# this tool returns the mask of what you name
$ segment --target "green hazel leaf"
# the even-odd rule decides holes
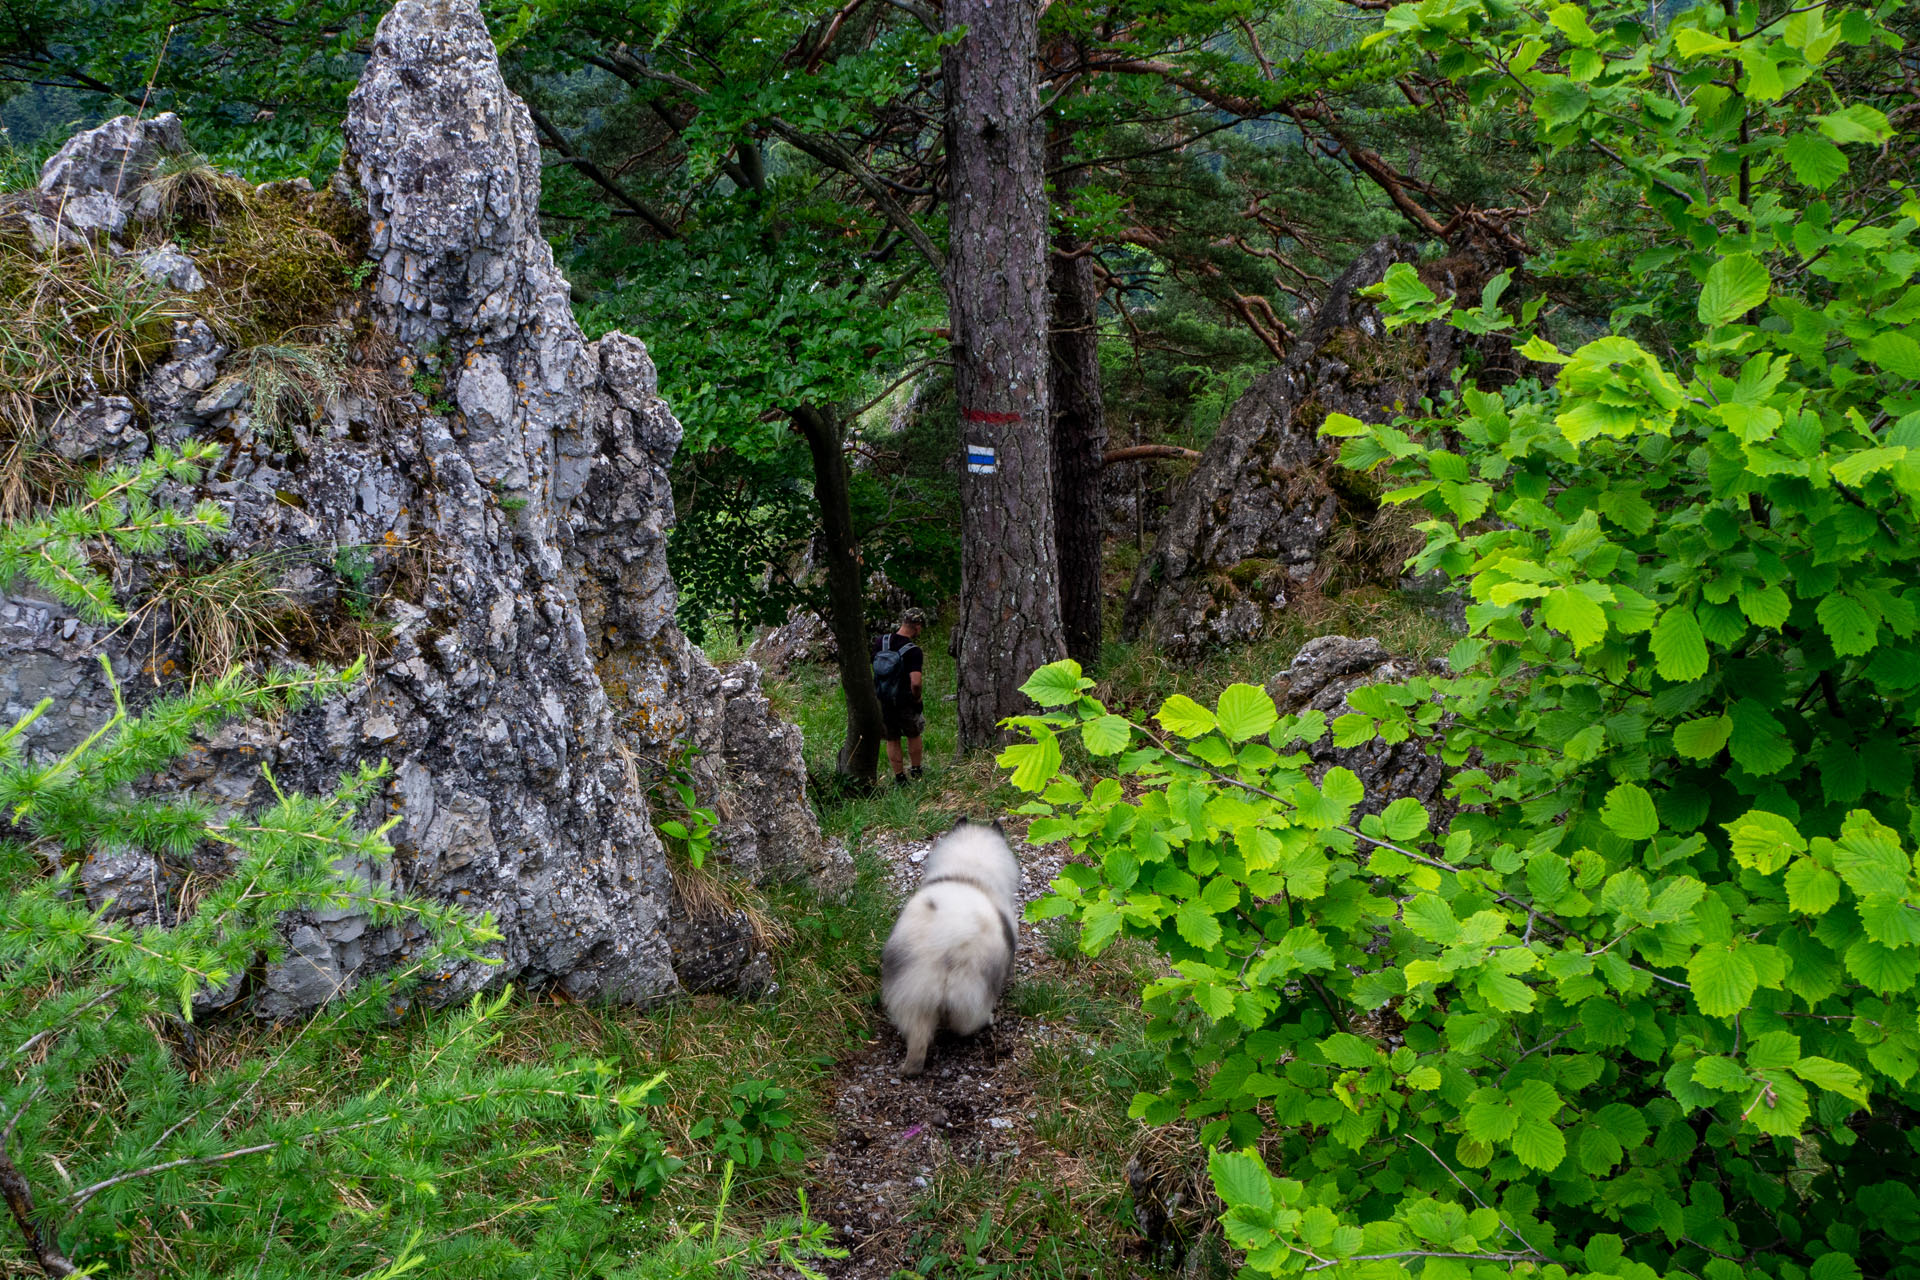
[[[1550,1172],[1558,1167],[1566,1157],[1565,1137],[1552,1121],[1528,1115],[1520,1119],[1510,1145],[1515,1155],[1524,1164],[1541,1172]]]
[[[1713,326],[1731,323],[1765,302],[1770,292],[1770,279],[1766,266],[1752,255],[1741,253],[1722,258],[1710,268],[1698,305],[1698,317],[1703,324]]]
[[[1712,945],[1700,949],[1688,964],[1687,970],[1696,1003],[1709,1016],[1730,1018],[1746,1009],[1758,987],[1758,975],[1753,963],[1740,947]]]
[[[1800,1079],[1821,1088],[1841,1095],[1864,1106],[1869,1102],[1868,1091],[1858,1070],[1850,1066],[1823,1057],[1811,1056],[1800,1059],[1790,1068]]]
[[[1263,1162],[1250,1150],[1243,1152],[1214,1151],[1209,1158],[1209,1170],[1216,1192],[1228,1207],[1245,1207],[1269,1214],[1274,1206],[1271,1178]]]
[[[1454,943],[1460,936],[1461,928],[1447,902],[1436,894],[1423,892],[1408,900],[1402,908],[1402,918],[1409,930],[1424,940],[1444,945]]]
[[[1855,597],[1842,591],[1824,596],[1816,610],[1816,615],[1833,644],[1835,652],[1841,656],[1858,656],[1868,653],[1875,647],[1879,624],[1877,618]]]
[[[1801,1058],[1801,1045],[1799,1037],[1788,1031],[1775,1030],[1764,1033],[1754,1039],[1746,1055],[1747,1066],[1757,1070],[1773,1070],[1789,1068]]]
[[[1696,1060],[1693,1069],[1693,1081],[1708,1088],[1720,1091],[1744,1090],[1751,1082],[1751,1077],[1731,1058],[1720,1056],[1709,1056]]]
[[[1920,378],[1920,342],[1900,331],[1888,330],[1874,335],[1861,349],[1869,360],[1883,369],[1904,379]]]
[[[1843,959],[1847,971],[1873,992],[1885,995],[1909,992],[1920,972],[1920,954],[1910,950],[1887,948],[1864,936],[1856,939],[1846,949]]]
[[[1732,729],[1731,720],[1723,714],[1686,721],[1675,726],[1673,732],[1674,750],[1683,757],[1698,760],[1712,759],[1726,745]]]
[[[1784,1075],[1775,1075],[1769,1080],[1767,1088],[1752,1108],[1742,1114],[1761,1132],[1784,1138],[1797,1138],[1810,1113],[1805,1088],[1798,1081]]]
[[[1785,147],[1785,155],[1796,180],[1816,190],[1825,190],[1849,171],[1849,162],[1844,152],[1831,141],[1814,133],[1801,132],[1790,136]]]
[[[1083,722],[1080,728],[1084,745],[1091,754],[1098,756],[1111,755],[1125,748],[1131,740],[1131,727],[1124,718],[1112,714],[1105,714],[1094,719]]]
[[[1807,843],[1790,819],[1762,810],[1754,810],[1723,826],[1730,836],[1730,849],[1740,863],[1768,875],[1786,865],[1793,855],[1806,852]]]
[[[1869,448],[1846,455],[1831,465],[1831,474],[1844,485],[1857,486],[1867,477],[1892,468],[1907,459],[1910,450],[1903,446]],[[1907,344],[1914,352],[1914,367],[1920,370],[1920,346],[1907,339]],[[1919,373],[1905,376],[1920,377]]]
[[[1868,105],[1856,103],[1833,113],[1810,117],[1823,135],[1838,143],[1845,144],[1857,143],[1879,146],[1893,137],[1892,126],[1884,113]]]
[[[1614,787],[1609,793],[1601,811],[1602,820],[1608,828],[1625,839],[1639,841],[1651,839],[1659,830],[1658,814],[1650,794],[1638,784],[1624,783]]]
[[[1401,261],[1389,267],[1383,281],[1387,298],[1393,308],[1401,310],[1436,301],[1436,296],[1433,290],[1421,281],[1414,267]]]
[[[1328,770],[1321,782],[1321,792],[1335,804],[1349,808],[1360,803],[1364,798],[1364,788],[1353,771],[1342,766],[1337,766]]]
[[[1728,714],[1733,726],[1728,748],[1737,764],[1759,776],[1767,776],[1778,772],[1794,761],[1796,754],[1779,721],[1758,700],[1742,698],[1729,703]]]
[[[1427,832],[1431,818],[1421,802],[1411,797],[1401,797],[1388,804],[1381,815],[1384,833],[1389,839],[1403,843],[1414,841]]]
[[[1687,608],[1675,606],[1665,611],[1651,633],[1651,648],[1659,674],[1664,678],[1679,683],[1690,682],[1705,674],[1708,668],[1708,653],[1703,636],[1693,612]]]
[[[1021,687],[1021,691],[1042,707],[1058,706],[1076,700],[1084,688],[1091,687],[1092,681],[1083,679],[1081,666],[1075,660],[1067,659],[1046,665],[1035,671]]]
[[[1464,1130],[1469,1136],[1481,1142],[1504,1141],[1514,1133],[1519,1121],[1518,1112],[1508,1099],[1491,1090],[1486,1090],[1487,1096],[1471,1104],[1461,1117]]]
[[[1016,787],[1026,791],[1038,791],[1057,774],[1063,760],[1057,737],[1053,731],[1043,726],[1037,726],[1032,729],[1036,742],[1011,745],[1000,754],[996,761],[1001,767],[1011,770],[1011,780]]]
[[[1895,832],[1864,811],[1857,810],[1849,816],[1839,840],[1835,841],[1833,859],[1835,869],[1855,893],[1864,896],[1875,895],[1904,898],[1907,894],[1911,864]]]
[[[1836,875],[1810,858],[1796,859],[1784,877],[1790,907],[1797,913],[1814,916],[1823,915],[1838,902],[1840,894],[1840,881]]]
[[[1572,587],[1561,587],[1552,589],[1546,596],[1543,613],[1547,625],[1567,635],[1573,642],[1576,652],[1586,649],[1603,639],[1607,631],[1607,619],[1601,605],[1584,592]]]
[[[1169,732],[1184,738],[1196,738],[1214,730],[1218,723],[1213,713],[1186,695],[1176,694],[1166,700],[1156,715],[1156,720]]]
[[[1224,690],[1219,699],[1217,717],[1219,728],[1232,741],[1241,742],[1265,733],[1277,722],[1278,714],[1274,702],[1264,689],[1250,684],[1236,683]]]
[[[1533,990],[1517,978],[1507,974],[1489,971],[1482,973],[1475,985],[1479,994],[1493,1008],[1505,1013],[1520,1013],[1529,1011],[1534,1007],[1535,997]]]
[[[1180,937],[1191,945],[1203,950],[1210,950],[1221,941],[1222,929],[1214,914],[1200,901],[1192,900],[1182,904],[1175,915],[1175,924]]]
[[[1791,612],[1791,602],[1785,591],[1777,586],[1758,588],[1743,585],[1738,594],[1740,607],[1753,624],[1777,630],[1788,618]]]
[[[1377,736],[1374,719],[1357,713],[1345,713],[1333,722],[1333,743],[1336,748],[1346,749],[1358,746],[1373,740]]]

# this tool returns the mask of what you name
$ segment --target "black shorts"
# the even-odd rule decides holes
[[[895,708],[882,703],[884,741],[898,741],[904,738],[917,738],[923,736],[925,724],[924,714],[922,709]]]

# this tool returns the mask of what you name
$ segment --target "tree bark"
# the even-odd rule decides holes
[[[1102,643],[1104,585],[1102,578],[1103,520],[1101,475],[1106,434],[1097,331],[1098,292],[1094,264],[1070,229],[1062,227],[1055,232],[1049,270],[1051,300],[1049,333],[1054,509],[1062,620],[1068,654],[1088,668],[1097,663]],[[1062,175],[1056,182],[1056,202],[1070,209],[1077,189],[1087,184],[1087,168],[1065,169],[1074,131],[1057,119],[1048,125],[1048,169]]]
[[[11,1138],[13,1125],[10,1121],[4,1134],[0,1134],[0,1198],[4,1200],[36,1262],[47,1276],[56,1278],[76,1275],[78,1271],[74,1264],[59,1251],[51,1235],[40,1226],[31,1186],[6,1153],[6,1141]]]
[[[947,0],[947,30],[965,32],[943,51],[950,203],[950,243],[947,273],[961,441],[962,584],[953,644],[958,666],[958,735],[963,748],[999,741],[998,720],[1031,707],[1018,688],[1035,668],[1064,655],[1053,503],[1047,356],[1047,210],[1036,84],[1038,0]]]
[[[876,782],[883,721],[868,654],[862,587],[858,558],[858,541],[853,528],[843,426],[837,415],[814,406],[803,406],[794,412],[793,419],[808,444],[813,461],[815,497],[819,507],[829,598],[829,623],[838,650],[841,683],[846,705],[846,735],[836,761],[836,771],[859,785],[870,786]]]

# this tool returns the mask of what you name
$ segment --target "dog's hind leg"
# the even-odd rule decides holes
[[[928,1050],[937,1028],[937,1018],[916,1010],[916,1016],[906,1020],[908,1024],[901,1028],[906,1040],[906,1054],[898,1071],[903,1078],[918,1077],[924,1070]]]

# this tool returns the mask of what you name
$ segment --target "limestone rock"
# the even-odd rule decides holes
[[[42,168],[38,188],[56,201],[54,216],[60,225],[45,233],[57,242],[65,239],[60,227],[81,233],[98,233],[117,237],[126,227],[138,189],[151,178],[166,157],[185,154],[189,150],[179,118],[169,111],[149,120],[123,115],[72,137]],[[36,239],[45,238],[39,228],[35,229]]]
[[[351,868],[370,892],[401,889],[489,912],[503,935],[492,966],[465,962],[434,975],[428,995],[445,1000],[507,980],[584,997],[646,1003],[684,989],[764,988],[771,968],[741,916],[684,921],[666,854],[650,822],[648,788],[671,761],[686,761],[721,820],[715,854],[753,878],[807,876],[832,889],[852,878],[845,850],[821,840],[806,799],[799,730],[773,716],[751,662],[719,672],[677,631],[664,543],[673,508],[666,470],[681,436],[643,344],[620,333],[586,342],[538,222],[540,159],[528,112],[502,81],[493,45],[473,0],[402,0],[381,21],[346,123],[346,173],[364,194],[373,233],[372,320],[397,346],[398,369],[363,369],[325,404],[321,422],[289,444],[256,438],[247,411],[252,387],[221,367],[228,353],[203,320],[177,323],[170,358],[150,371],[131,400],[77,407],[51,432],[55,447],[74,459],[102,456],[142,410],[161,441],[215,429],[228,450],[202,491],[232,511],[223,555],[270,553],[307,625],[326,633],[290,658],[372,646],[371,674],[348,695],[275,721],[231,724],[208,736],[152,784],[237,810],[268,802],[262,764],[286,787],[323,792],[354,765],[385,760],[392,772],[365,817],[397,817],[391,866]],[[0,597],[0,702],[14,720],[53,697],[22,743],[37,758],[57,757],[112,715],[113,694],[95,656],[104,652],[135,711],[178,677],[164,609],[143,613],[138,633],[109,634],[42,600]],[[251,993],[261,1017],[295,1016],[364,974],[420,956],[424,941],[417,926],[383,926],[352,906],[290,917],[285,957]],[[118,197],[185,141],[171,116],[139,124],[123,119],[75,139],[48,165],[43,200]],[[158,899],[137,889],[164,868],[99,858],[86,885],[97,900],[151,913]],[[405,375],[433,361],[453,407],[424,404]],[[147,264],[183,289],[199,268],[177,248]],[[156,568],[136,559],[120,567],[132,598]]]
[[[170,111],[150,119],[139,120],[123,115],[73,137],[41,167],[39,189],[74,199],[98,192],[123,201],[152,176],[163,159],[189,151],[180,119]]]
[[[69,461],[81,461],[102,457],[120,450],[137,436],[137,406],[128,398],[121,396],[96,396],[77,404],[55,419],[47,433],[47,441],[54,451]]]
[[[1158,540],[1139,565],[1124,615],[1123,632],[1129,638],[1148,638],[1177,661],[1192,661],[1211,648],[1254,640],[1301,592],[1315,590],[1350,559],[1354,547],[1334,548],[1337,525],[1352,520],[1362,536],[1378,505],[1368,493],[1332,463],[1336,452],[1316,435],[1329,411],[1377,422],[1443,387],[1458,359],[1452,330],[1442,322],[1388,332],[1371,302],[1357,291],[1381,280],[1390,264],[1410,259],[1411,249],[1389,238],[1374,245],[1338,278],[1281,366],[1261,376],[1233,406],[1176,497]]]
[[[768,674],[785,676],[797,664],[837,662],[837,646],[830,630],[815,612],[805,608],[796,610],[786,623],[769,629],[748,648],[746,656]]]
[[[1298,651],[1287,669],[1266,686],[1283,715],[1319,710],[1331,721],[1351,711],[1348,695],[1361,685],[1405,681],[1421,675],[1445,675],[1449,670],[1442,660],[1425,661],[1391,654],[1376,639],[1335,636],[1313,638]],[[1449,771],[1437,757],[1427,754],[1415,740],[1391,745],[1378,740],[1347,749],[1333,746],[1331,729],[1306,749],[1316,765],[1315,777],[1338,765],[1357,774],[1366,792],[1360,812],[1376,813],[1403,795],[1425,804],[1436,830],[1443,829],[1455,809],[1443,794]]]
[[[96,910],[104,909],[105,919],[141,925],[168,924],[165,909],[174,881],[171,869],[145,849],[97,850],[84,858],[79,869],[79,878],[89,905]]]
[[[721,672],[683,636],[674,621],[676,597],[667,567],[666,542],[672,511],[668,468],[681,428],[657,393],[657,374],[642,342],[623,334],[609,333],[597,345],[606,403],[586,420],[602,424],[590,450],[597,459],[569,516],[568,566],[574,573],[595,660],[630,748],[648,769],[683,758],[722,821],[715,845],[739,873],[755,879],[809,879],[832,892],[852,883],[852,865],[843,847],[822,840],[805,794],[806,778],[800,731],[775,717],[760,687],[759,667],[747,660]]]
[[[150,277],[166,284],[176,291],[190,293],[206,288],[206,282],[193,259],[180,250],[178,246],[169,243],[138,253],[136,260],[141,270]]]

